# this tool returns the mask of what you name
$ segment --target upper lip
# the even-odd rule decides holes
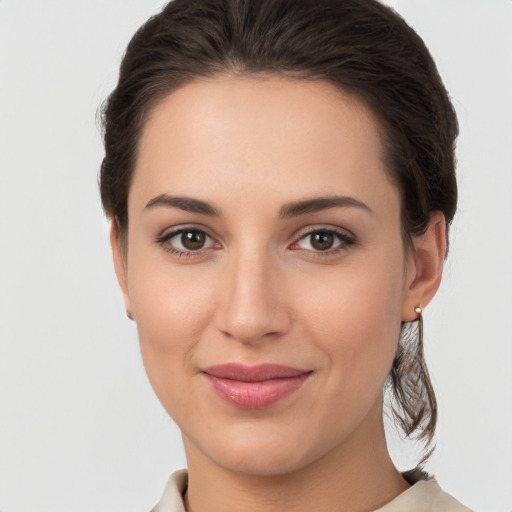
[[[308,370],[300,369],[288,366],[268,363],[251,366],[235,363],[226,363],[224,364],[216,365],[203,369],[203,372],[213,377],[233,380],[245,382],[259,382],[274,379],[292,378],[311,372]]]

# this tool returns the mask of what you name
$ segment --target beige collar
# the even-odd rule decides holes
[[[451,496],[443,491],[437,482],[434,478],[430,478],[418,482],[384,506],[374,512],[472,512],[461,504]],[[186,512],[182,497],[187,487],[188,478],[188,474],[186,470],[181,470],[172,474],[166,486],[159,504],[154,507],[151,512]]]

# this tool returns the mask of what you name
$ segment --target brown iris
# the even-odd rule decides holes
[[[186,231],[181,234],[181,242],[184,247],[189,250],[197,250],[202,249],[205,243],[206,237],[205,233],[198,231]]]
[[[334,238],[336,236],[332,233],[327,231],[320,231],[314,233],[310,235],[311,237],[311,246],[315,249],[319,251],[323,251],[331,249],[334,243]]]

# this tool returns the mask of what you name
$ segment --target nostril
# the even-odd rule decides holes
[[[274,340],[278,338],[288,331],[290,323],[285,314],[279,314],[275,308],[273,314],[242,319],[239,318],[235,321],[233,317],[226,316],[219,321],[219,329],[225,337],[233,339],[244,344],[251,344]]]

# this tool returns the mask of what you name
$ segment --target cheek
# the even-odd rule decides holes
[[[142,244],[138,247],[134,245],[129,255],[128,278],[128,286],[130,299],[142,337],[141,342],[150,342],[156,345],[163,345],[159,348],[163,350],[170,345],[180,347],[182,343],[187,343],[201,330],[202,318],[206,315],[210,301],[211,286],[208,286],[208,269],[197,265],[175,264],[160,251]]]
[[[374,260],[372,265],[355,265],[316,281],[315,285],[309,287],[309,293],[302,317],[307,319],[307,327],[309,336],[328,357],[328,364],[336,371],[332,372],[333,378],[344,381],[335,383],[344,387],[353,387],[355,391],[369,388],[377,390],[381,387],[391,367],[400,334],[401,320],[401,305],[403,294],[403,275],[402,266],[390,264],[383,257],[382,261]],[[297,295],[306,293],[297,289]]]
[[[188,371],[192,369],[194,353],[211,315],[211,287],[206,286],[207,278],[194,266],[181,266],[177,272],[168,262],[151,261],[142,254],[133,253],[128,280],[131,303],[137,324],[141,353],[146,371],[154,389],[168,411],[173,408],[168,402],[180,397],[173,397],[169,390],[178,389],[184,384],[183,380]]]

